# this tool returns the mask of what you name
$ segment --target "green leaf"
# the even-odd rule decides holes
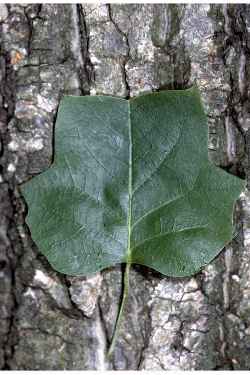
[[[214,166],[207,158],[207,126],[198,91],[193,88],[188,90],[153,93],[128,100],[106,96],[65,97],[61,102],[55,129],[55,156],[53,164],[48,170],[24,184],[21,189],[29,207],[27,221],[34,241],[56,270],[71,275],[86,275],[119,263],[135,263],[145,265],[169,276],[184,276],[196,273],[203,266],[212,260],[232,237],[232,212],[235,201],[244,186],[243,181]]]

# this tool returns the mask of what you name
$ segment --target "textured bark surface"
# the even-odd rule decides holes
[[[247,189],[239,199],[235,212],[238,235],[216,260],[192,279],[170,279],[143,267],[134,266],[131,275],[131,291],[122,328],[113,359],[107,362],[105,354],[112,332],[121,292],[121,266],[116,267],[89,278],[64,276],[53,271],[32,241],[24,221],[26,207],[18,191],[18,184],[50,166],[53,150],[52,146],[53,126],[59,101],[63,94],[81,95],[101,93],[126,97],[147,91],[190,87],[195,80],[201,91],[209,122],[209,154],[214,163],[237,175],[249,179],[250,117],[250,5],[244,5],[98,5],[0,5],[1,52],[0,57],[0,212],[0,368],[13,370],[78,369],[146,369],[151,370],[168,369],[250,369],[250,194]]]

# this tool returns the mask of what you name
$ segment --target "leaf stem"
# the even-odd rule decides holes
[[[107,356],[110,358],[113,352],[119,331],[121,325],[124,309],[125,304],[129,293],[129,274],[132,261],[131,260],[131,239],[132,217],[132,179],[133,175],[132,170],[133,152],[132,145],[132,131],[131,122],[130,107],[130,103],[128,100],[128,109],[129,119],[128,123],[129,141],[129,164],[128,197],[128,220],[127,218],[128,236],[127,257],[125,270],[123,274],[123,283],[122,300],[120,306],[118,315],[116,320],[113,334]]]
[[[123,285],[122,300],[121,302],[119,312],[116,321],[113,334],[107,356],[108,356],[109,359],[112,355],[116,342],[120,328],[123,316],[124,309],[125,305],[129,292],[129,275],[131,264],[132,263],[127,263],[126,266],[123,276]]]

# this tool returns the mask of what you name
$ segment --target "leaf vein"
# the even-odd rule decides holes
[[[162,233],[148,238],[142,241],[133,247],[132,246],[131,251],[133,251],[137,248],[144,245],[147,242],[170,235],[179,233],[187,231],[203,229],[206,229],[208,226],[208,224],[207,224],[203,226],[197,226],[185,228],[178,230],[175,231]]]
[[[161,167],[165,162],[167,158],[175,149],[178,145],[178,140],[179,140],[181,136],[181,132],[182,128],[181,127],[180,133],[177,139],[175,144],[173,146],[166,154],[163,159],[152,172],[148,175],[144,181],[133,190],[132,195],[136,193],[141,187],[145,185],[148,180],[152,178],[152,177]]]
[[[158,210],[167,206],[175,202],[184,197],[185,197],[185,195],[181,195],[172,200],[166,201],[162,204],[154,208],[147,212],[135,221],[132,226],[132,228],[133,230],[135,226],[145,218],[150,215],[157,211]]]

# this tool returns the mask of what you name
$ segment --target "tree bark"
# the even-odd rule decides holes
[[[127,97],[148,91],[188,88],[196,81],[201,92],[208,119],[209,132],[208,149],[211,160],[229,172],[249,180],[250,114],[249,90],[250,86],[250,5],[201,5],[140,4],[109,5],[85,4],[1,5],[0,7],[1,48],[0,65],[0,155],[1,159],[0,192],[0,368],[14,370],[93,370],[97,369],[198,370],[233,369],[248,370],[250,366],[250,196],[248,189],[242,193],[235,209],[236,237],[213,262],[193,278],[177,279],[165,277],[145,267],[133,266],[131,276],[131,291],[117,345],[112,360],[107,360],[105,355],[111,337],[121,295],[121,267],[117,266],[90,277],[67,277],[54,271],[33,243],[24,221],[27,209],[18,189],[18,184],[49,167],[53,153],[53,126],[59,101],[64,94],[82,95],[106,94]]]

